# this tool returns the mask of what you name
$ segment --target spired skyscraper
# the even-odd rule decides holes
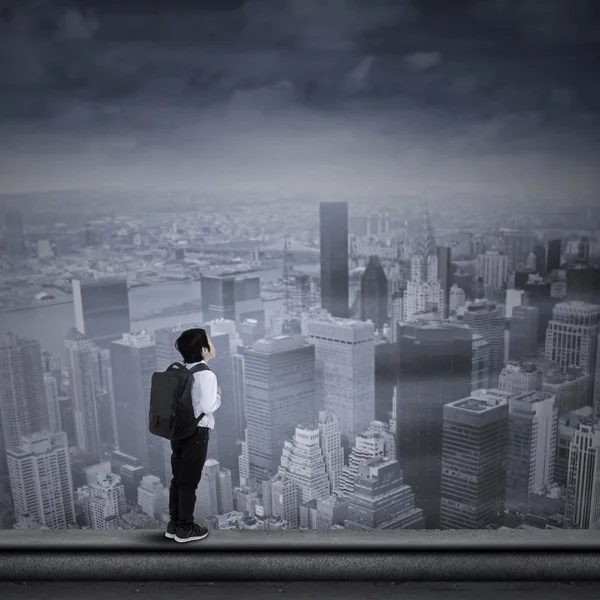
[[[111,342],[119,339],[122,334],[130,332],[131,327],[127,279],[121,278],[101,278],[88,280],[78,280],[74,279],[72,283],[75,314],[75,323],[77,330],[89,340],[104,348],[108,348]]]
[[[427,209],[425,209],[423,215],[420,229],[413,243],[411,262],[411,276],[408,282],[404,296],[404,321],[410,322],[422,319],[424,314],[433,314],[438,318],[443,318],[445,313],[444,304],[446,300],[446,295],[439,278],[438,251],[435,240],[433,229]]]
[[[321,202],[320,207],[320,253],[321,275],[321,306],[334,317],[347,318],[349,313],[349,269],[348,230],[348,202]]]

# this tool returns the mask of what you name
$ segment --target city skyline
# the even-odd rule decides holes
[[[0,529],[165,529],[171,473],[171,444],[147,431],[151,375],[180,359],[174,341],[187,327],[205,327],[217,352],[210,364],[223,393],[196,502],[195,519],[210,529],[354,531],[381,529],[600,529],[600,178],[594,164],[600,148],[599,11],[593,0],[574,0],[567,5],[542,0],[462,0],[449,7],[440,0],[233,0],[214,1],[8,0],[0,13]]]

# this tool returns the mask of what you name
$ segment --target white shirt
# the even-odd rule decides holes
[[[198,424],[199,427],[207,427],[214,430],[215,421],[213,414],[221,405],[221,398],[218,392],[217,376],[210,370],[204,370],[193,373],[194,380],[191,393],[195,416],[197,419],[203,412],[205,415]],[[206,364],[205,360],[195,363],[187,364],[186,367],[190,369],[197,365],[202,363]]]

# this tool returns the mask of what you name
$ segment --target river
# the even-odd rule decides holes
[[[201,286],[199,281],[164,283],[159,285],[131,288],[129,296],[132,331],[143,329],[153,330],[199,320],[202,316],[198,313],[164,316],[144,320],[140,319],[145,315],[187,302],[200,300]],[[4,335],[9,331],[22,337],[32,338],[40,341],[42,348],[59,356],[64,357],[64,340],[67,330],[74,326],[74,310],[72,301],[67,303],[39,306],[11,312],[0,312],[0,334]],[[274,280],[281,276],[281,269],[270,269],[257,272],[262,281]],[[283,300],[264,302],[268,320],[271,315],[283,308]],[[311,274],[317,273],[318,265],[298,265],[296,269]]]

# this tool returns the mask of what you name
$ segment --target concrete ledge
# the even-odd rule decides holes
[[[166,539],[161,532],[128,531],[124,532],[74,531],[60,533],[33,531],[5,531],[0,533],[0,580],[7,581],[370,581],[496,581],[600,581],[600,534],[595,531],[380,531],[367,534],[300,532],[215,532],[205,541],[182,545]]]

